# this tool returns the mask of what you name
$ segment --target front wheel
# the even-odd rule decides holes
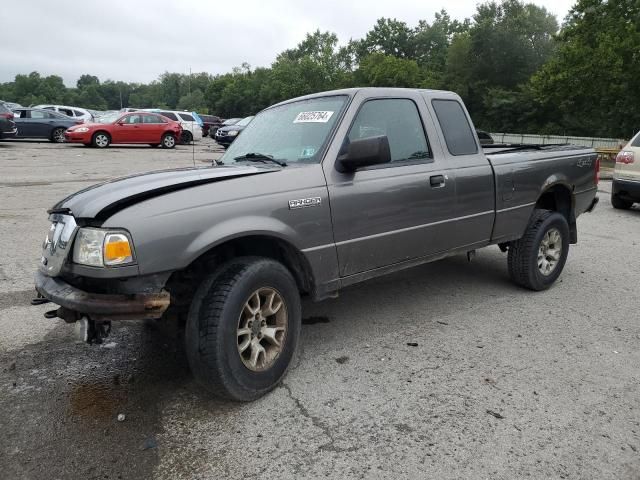
[[[98,148],[105,148],[109,146],[111,140],[108,134],[103,132],[99,132],[93,135],[92,142],[93,146],[97,147]]]
[[[295,353],[299,336],[301,321],[301,309],[299,293],[293,276],[282,264],[269,259],[257,257],[239,257],[222,266],[203,281],[195,293],[188,315],[185,336],[187,356],[194,376],[198,382],[215,395],[238,401],[251,401],[263,395],[275,387],[284,375]]]
[[[60,128],[60,127],[54,129],[51,134],[51,141],[55,143],[63,143],[65,142],[64,131],[65,133],[65,128]]]
[[[569,248],[569,228],[566,218],[558,212],[536,209],[533,214],[523,237],[509,245],[508,264],[510,277],[514,283],[532,290],[538,291],[547,289],[554,283],[561,273],[566,262]]]
[[[175,147],[176,143],[176,137],[172,134],[165,134],[162,138],[161,144],[163,148],[167,149],[171,149]]]

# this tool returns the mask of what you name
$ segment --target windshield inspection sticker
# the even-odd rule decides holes
[[[304,147],[301,153],[301,157],[305,158],[310,157],[312,157],[315,153],[316,152],[315,148],[311,147]]]
[[[330,119],[334,112],[332,111],[309,111],[307,112],[300,112],[296,117],[292,123],[326,123]]]

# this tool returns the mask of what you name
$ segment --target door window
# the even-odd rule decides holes
[[[180,113],[179,115],[183,121],[195,122],[194,121],[196,120],[191,115],[184,113]]]
[[[161,115],[175,121],[179,121],[177,116],[174,113],[170,112],[159,112]]]
[[[56,117],[52,114],[48,112],[39,111],[35,110],[33,110],[29,113],[31,113],[31,117],[29,118],[36,119],[47,119],[54,118]]]
[[[158,124],[165,123],[167,122],[160,117],[161,116],[153,115],[143,115],[142,117],[143,123],[148,124]]]
[[[142,123],[142,115],[137,114],[139,115],[130,115],[124,118],[122,121],[123,124],[137,124]]]
[[[417,107],[413,101],[408,99],[377,99],[367,101],[360,109],[349,131],[344,148],[349,143],[355,140],[379,136],[387,136],[389,143],[392,162],[408,162],[427,159],[431,157],[429,146]]]

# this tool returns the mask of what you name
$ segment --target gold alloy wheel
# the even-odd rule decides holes
[[[550,275],[555,269],[561,257],[562,249],[562,238],[560,233],[557,229],[553,228],[545,233],[540,244],[537,259],[537,264],[540,272],[546,276]]]
[[[248,369],[259,372],[269,369],[273,364],[281,352],[284,344],[288,322],[287,310],[283,299],[279,292],[273,288],[264,287],[253,292],[245,303],[239,318],[237,333],[237,348],[243,363]]]

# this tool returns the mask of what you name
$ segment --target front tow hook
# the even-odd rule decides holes
[[[109,335],[111,331],[111,321],[103,321],[97,322],[84,316],[75,322],[75,327],[74,329],[77,339],[82,342],[90,344],[94,343],[98,344],[102,344]]]

